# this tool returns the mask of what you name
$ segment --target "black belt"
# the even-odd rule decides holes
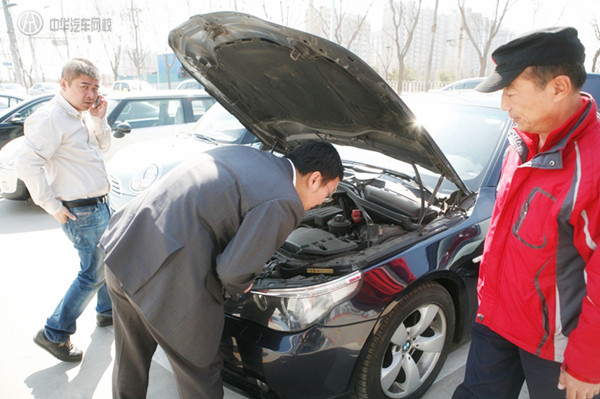
[[[108,194],[103,196],[90,198],[82,199],[67,201],[62,201],[63,205],[68,208],[74,208],[86,206],[90,206],[94,205],[101,204],[108,202]]]

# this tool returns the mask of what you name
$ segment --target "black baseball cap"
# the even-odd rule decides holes
[[[497,48],[492,54],[492,58],[496,66],[495,71],[474,89],[481,92],[491,92],[499,90],[507,86],[515,79],[529,66],[559,65],[566,62],[583,64],[585,57],[585,50],[577,35],[577,30],[571,27],[555,27],[527,33]]]

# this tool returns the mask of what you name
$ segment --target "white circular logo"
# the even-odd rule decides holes
[[[43,20],[41,15],[37,11],[28,10],[20,14],[17,20],[17,26],[20,32],[25,35],[31,36],[35,35],[41,31],[43,27]]]

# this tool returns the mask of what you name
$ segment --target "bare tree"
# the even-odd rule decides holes
[[[122,42],[123,42],[121,32],[101,32],[101,40],[111,68],[113,80],[118,80],[119,76],[119,70],[123,49]],[[108,15],[109,11],[107,10],[105,1],[99,0],[94,0],[94,6],[99,15]],[[119,13],[119,21],[118,26],[123,26],[126,19],[125,11],[122,8]]]
[[[115,81],[119,79],[119,70],[121,58],[122,50],[122,45],[120,41],[120,34],[119,36],[119,42],[110,47],[107,42],[103,42],[104,47],[110,64],[113,77]]]
[[[371,1],[366,11],[360,14],[345,14],[344,9],[343,0],[338,0],[338,4],[332,9],[317,9],[311,2],[309,7],[314,11],[321,21],[321,34],[325,37],[346,48],[351,49],[352,45],[360,34],[369,12],[375,0]]]
[[[171,89],[171,74],[170,72],[173,67],[175,64],[176,57],[172,54],[164,53],[166,54],[162,54],[167,76],[168,89]],[[172,55],[171,57],[169,56]]]
[[[391,11],[392,32],[386,32],[392,39],[398,64],[398,93],[401,93],[405,67],[404,63],[404,59],[410,48],[419,17],[420,13],[422,0],[409,3],[404,3],[400,1],[389,0]]]
[[[377,57],[383,69],[383,76],[386,81],[390,80],[392,60],[393,59],[392,55],[391,46],[384,46],[381,51],[377,51]]]
[[[531,28],[534,29],[536,25],[536,18],[538,13],[542,7],[542,0],[530,0],[531,4],[532,12],[533,15]]]
[[[435,0],[435,5],[433,17],[433,21],[431,29],[431,36],[429,52],[428,57],[427,67],[425,80],[426,84],[426,88],[427,90],[431,89],[431,72],[435,39],[437,28],[437,16],[438,10],[439,0]]]
[[[279,10],[280,18],[279,23],[285,25],[289,25],[289,11],[290,9],[284,0],[279,0]],[[273,16],[269,12],[266,2],[266,0],[261,0],[262,7],[266,20],[275,20]]]
[[[127,52],[135,67],[138,79],[142,80],[142,71],[145,65],[145,60],[149,53],[149,51],[143,49],[140,36],[140,16],[139,16],[141,9],[134,7],[133,0],[131,0],[130,3],[129,14],[133,36],[133,41],[134,47]]]
[[[8,6],[8,0],[2,0],[2,6],[6,22],[9,39],[10,46],[13,65],[14,78],[13,78],[15,82],[20,84],[25,82],[22,75],[24,71],[23,64],[19,53],[11,15]]]
[[[592,63],[591,72],[596,72],[598,65],[598,60],[600,56],[600,45],[595,52],[592,59]],[[594,18],[594,19],[591,23],[594,33],[595,36],[598,41],[600,41],[600,26],[597,18]],[[597,69],[600,70],[600,68]]]
[[[484,18],[480,15],[472,13],[471,10],[466,8],[465,3],[466,0],[457,0],[460,12],[464,30],[475,49],[478,55],[480,63],[480,67],[479,76],[484,76],[487,64],[488,56],[493,40],[497,34],[508,9],[519,0],[495,0],[495,5],[492,19]]]
[[[69,42],[67,33],[67,29],[63,29],[64,38],[65,48],[66,46],[67,59],[69,59],[71,58],[70,53]],[[64,21],[65,15],[63,5],[63,1],[61,0],[60,3],[60,7],[61,17]]]

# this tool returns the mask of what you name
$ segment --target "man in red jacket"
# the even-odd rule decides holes
[[[579,91],[586,78],[584,49],[574,28],[552,28],[529,33],[499,47],[491,56],[496,64],[495,72],[477,87],[479,91],[490,92],[502,89],[502,108],[508,112],[516,125],[509,139],[489,232],[485,244],[478,284],[479,309],[472,330],[472,341],[466,368],[465,380],[455,391],[453,399],[472,398],[498,399],[517,398],[525,380],[532,398],[586,399],[599,397],[600,377],[600,252],[595,251],[600,241],[600,157],[596,154],[600,148],[600,126],[594,99]]]

